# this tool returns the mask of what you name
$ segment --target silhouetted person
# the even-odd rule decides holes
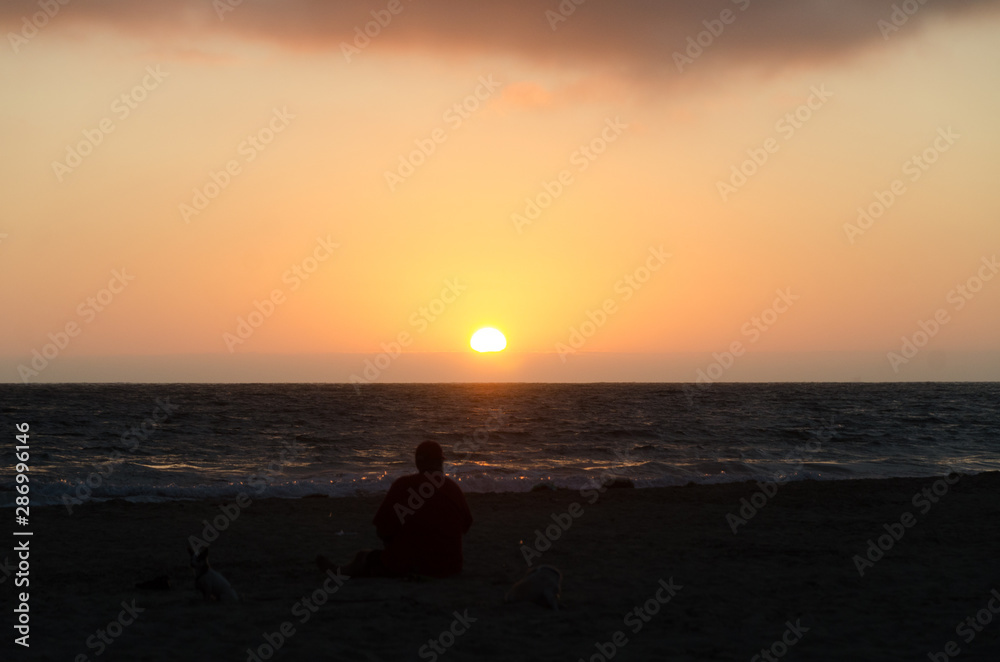
[[[349,564],[339,568],[342,574],[353,577],[395,577],[413,573],[445,578],[460,573],[463,565],[462,535],[468,531],[473,520],[461,488],[443,473],[443,450],[437,442],[425,441],[416,448],[415,459],[418,472],[395,480],[373,519],[377,534],[384,544],[384,550],[361,550]],[[316,562],[322,570],[337,569],[324,556],[318,556]]]

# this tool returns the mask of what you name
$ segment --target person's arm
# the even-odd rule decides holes
[[[376,529],[376,533],[380,540],[387,543],[392,539],[402,526],[396,513],[394,507],[399,501],[399,496],[402,491],[397,480],[392,485],[389,491],[383,500],[373,520]]]
[[[461,488],[455,483],[451,496],[452,500],[458,508],[459,528],[463,534],[467,533],[473,522],[473,518]]]
[[[385,544],[389,544],[398,530],[398,527],[394,527],[383,523],[381,524],[376,524],[376,533],[380,540]]]

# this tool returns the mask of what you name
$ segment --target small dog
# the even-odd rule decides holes
[[[219,572],[211,568],[207,558],[209,551],[207,547],[197,552],[189,544],[188,551],[191,558],[190,564],[194,571],[196,588],[200,590],[205,600],[234,601],[239,601],[238,596],[229,583]]]
[[[542,565],[528,572],[526,576],[515,584],[505,596],[505,602],[528,601],[557,610],[561,591],[562,572],[550,565]]]

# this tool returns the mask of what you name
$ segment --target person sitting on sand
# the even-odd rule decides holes
[[[445,577],[460,573],[463,565],[462,537],[474,522],[460,485],[443,474],[443,450],[437,442],[425,441],[416,448],[415,457],[418,473],[403,476],[394,481],[373,519],[377,534],[384,544],[384,550],[361,550],[347,566],[337,567],[320,554],[315,560],[321,570],[335,570],[349,577],[398,577],[412,574]]]

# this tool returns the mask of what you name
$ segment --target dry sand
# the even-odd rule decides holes
[[[434,660],[430,638],[449,645],[440,660],[601,660],[596,643],[619,660],[750,660],[766,647],[790,660],[925,660],[954,640],[962,660],[998,660],[1000,618],[982,627],[971,644],[955,633],[957,624],[988,606],[992,589],[1000,589],[997,554],[1000,549],[1000,473],[961,477],[937,503],[912,500],[935,479],[787,483],[735,536],[726,518],[759,488],[752,483],[655,489],[609,489],[592,504],[578,492],[548,490],[523,494],[473,494],[468,497],[476,522],[465,542],[466,566],[463,576],[445,580],[349,580],[314,613],[295,603],[321,589],[324,577],[312,564],[317,551],[343,562],[357,549],[377,544],[370,522],[378,497],[253,501],[212,545],[210,559],[241,595],[241,604],[205,603],[195,592],[185,547],[189,535],[201,533],[203,519],[220,515],[220,503],[133,504],[118,502],[77,507],[72,516],[62,507],[34,508],[31,566],[31,649],[9,646],[11,609],[6,606],[4,659],[61,660],[244,660],[284,623],[295,630],[270,660]],[[560,611],[524,603],[503,605],[504,591],[528,569],[520,547],[573,506],[578,518],[535,562],[555,565],[565,573]],[[907,512],[915,519],[887,554],[861,577],[853,559]],[[132,600],[143,611],[97,656],[97,636]],[[175,588],[165,591],[136,591],[134,583],[169,574]],[[447,633],[457,613],[474,620],[453,642]],[[655,603],[656,592],[671,580],[679,588],[667,604]],[[633,610],[649,602],[658,611],[644,622]],[[12,604],[13,580],[2,576],[4,605]],[[778,644],[784,634],[793,644],[786,653]],[[789,622],[809,631],[786,634]]]

